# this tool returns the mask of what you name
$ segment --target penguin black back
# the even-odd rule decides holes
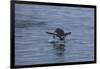
[[[55,33],[56,31],[57,35],[62,36],[64,35],[64,30],[60,29],[61,28],[56,28]]]
[[[63,35],[64,37],[64,30],[63,30],[60,28],[56,28],[55,32],[57,37],[59,37],[62,41],[64,38],[65,37],[62,38]]]

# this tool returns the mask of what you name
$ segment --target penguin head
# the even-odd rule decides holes
[[[55,28],[57,29],[53,32],[55,33],[57,37],[59,37],[60,40],[64,40],[65,39],[64,34],[64,30],[60,28]]]

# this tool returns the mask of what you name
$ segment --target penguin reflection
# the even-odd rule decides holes
[[[65,44],[53,44],[54,54],[56,59],[54,59],[58,62],[64,62],[64,54],[65,48]]]

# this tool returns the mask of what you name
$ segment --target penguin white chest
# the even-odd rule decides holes
[[[56,37],[57,38],[52,38],[49,40],[47,41],[50,43],[52,43],[63,44],[65,43],[65,40],[60,40],[60,39]]]

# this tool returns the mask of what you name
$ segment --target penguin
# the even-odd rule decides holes
[[[63,29],[59,28],[57,28],[53,31],[55,32],[47,32],[45,33],[53,35],[53,38],[58,37],[60,41],[61,40],[65,40],[65,38],[66,36],[71,34],[71,32],[69,32],[65,33]]]

